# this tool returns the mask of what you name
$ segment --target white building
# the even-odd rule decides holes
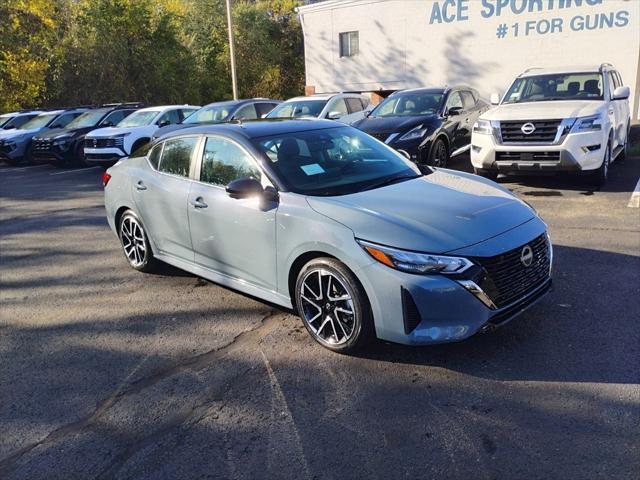
[[[495,92],[504,92],[516,75],[531,66],[547,67],[607,63],[615,65],[632,92],[631,101],[634,123],[640,122],[640,0],[326,0],[308,4],[298,9],[304,32],[307,94],[343,91],[371,92],[374,101],[394,90],[422,86],[438,86],[464,83],[476,88],[486,97]]]

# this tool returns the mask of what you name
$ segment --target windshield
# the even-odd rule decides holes
[[[407,116],[426,115],[435,113],[439,110],[444,94],[440,93],[415,92],[396,95],[387,98],[374,109],[369,116],[374,117]]]
[[[189,124],[212,123],[224,121],[230,114],[235,105],[233,104],[223,105],[204,107],[196,111],[187,117],[182,123],[185,124]]]
[[[0,117],[0,129],[14,117],[11,115],[3,115],[1,116]]]
[[[421,176],[417,167],[393,150],[360,131],[350,127],[338,127],[327,129],[298,132],[279,135],[275,137],[265,137],[252,140],[255,146],[265,155],[273,169],[291,191],[307,195],[320,196],[328,196],[350,194]]]
[[[318,117],[329,100],[302,100],[300,101],[291,101],[285,102],[275,107],[265,118],[293,118],[314,117]]]
[[[145,111],[138,111],[131,114],[117,124],[117,127],[135,127],[148,125],[152,123],[154,118],[158,115],[159,111],[155,110],[150,111],[149,110]]]
[[[35,117],[28,122],[23,125],[22,129],[26,130],[45,127],[57,117],[61,114],[57,113],[48,113],[46,114],[41,114]]]
[[[570,74],[555,74],[543,75],[520,78],[515,81],[507,93],[503,102],[506,104],[545,101],[568,100],[603,100],[603,81],[600,73],[572,73]]]
[[[92,111],[89,111],[79,116],[69,123],[66,127],[68,129],[90,127],[97,125],[98,123],[103,117],[107,111],[105,110],[96,110]]]

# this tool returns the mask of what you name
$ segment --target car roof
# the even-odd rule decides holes
[[[186,108],[193,109],[199,109],[202,107],[197,105],[192,105],[185,104],[181,105],[170,105],[156,106],[143,108],[136,110],[139,112],[151,111],[160,113],[160,112],[172,109]]]
[[[213,134],[215,133],[242,136],[246,138],[257,138],[266,136],[331,128],[350,128],[346,125],[329,120],[311,119],[262,119],[257,120],[233,123],[208,125],[200,125],[179,130],[169,133],[162,137],[163,140],[169,138],[191,134]]]
[[[395,95],[400,95],[406,93],[443,93],[451,88],[457,88],[472,89],[469,87],[455,86],[457,87],[423,87],[401,90],[397,91],[392,94]]]
[[[294,97],[287,99],[284,103],[296,101],[296,102],[303,101],[328,100],[332,98],[337,96],[350,97],[355,97],[360,98],[364,96],[356,92],[352,93],[338,93],[316,94],[308,96],[300,96]]]
[[[553,74],[584,73],[586,72],[593,73],[600,72],[601,64],[589,64],[587,65],[570,66],[560,67],[548,67],[550,68],[533,67],[526,70],[519,76],[523,77],[536,76],[540,75]]]

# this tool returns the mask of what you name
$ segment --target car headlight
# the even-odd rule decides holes
[[[475,123],[472,130],[474,134],[475,133],[491,135],[493,132],[491,122],[488,120],[484,120],[480,119],[475,122]]]
[[[394,269],[409,273],[420,274],[456,274],[461,273],[473,266],[472,262],[465,258],[407,251],[379,245],[369,242],[361,240],[357,240],[360,246],[376,260]]]
[[[400,137],[399,140],[410,140],[422,138],[427,132],[429,129],[421,125],[411,129],[411,130]]]
[[[575,122],[571,130],[571,133],[575,133],[593,131],[598,131],[602,130],[602,125],[603,119],[601,115],[591,115],[593,116],[579,117]]]

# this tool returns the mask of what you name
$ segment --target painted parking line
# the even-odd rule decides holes
[[[10,168],[5,169],[5,168],[0,169],[0,173],[5,173],[17,171],[21,171],[46,167],[51,167],[50,165],[44,164],[42,165],[38,165],[22,167]]]
[[[631,208],[640,208],[640,178],[630,198],[630,200],[627,206]]]
[[[73,173],[79,172],[92,170],[100,168],[102,168],[98,166],[93,166],[95,167],[82,168],[71,170],[61,171],[53,173],[48,174],[50,175],[59,175]]]

